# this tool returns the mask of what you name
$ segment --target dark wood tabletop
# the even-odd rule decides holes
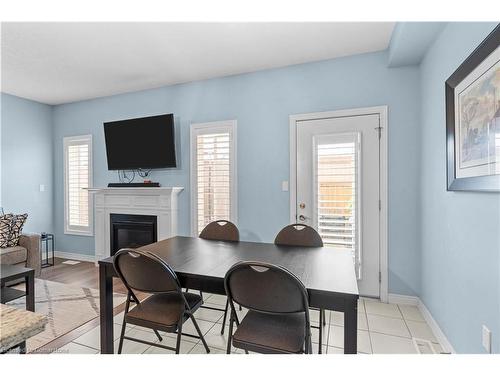
[[[344,312],[344,352],[349,353],[357,353],[357,304],[359,295],[352,254],[349,250],[324,247],[301,247],[283,246],[267,243],[245,242],[229,242],[206,240],[198,238],[177,236],[141,247],[141,250],[152,252],[169,264],[176,273],[183,287],[211,293],[224,294],[224,276],[231,266],[240,261],[255,261],[266,262],[285,267],[299,278],[308,290],[310,307]],[[113,266],[113,257],[100,260],[101,352],[106,353],[113,353],[112,294],[112,278],[117,276]]]
[[[308,290],[315,290],[328,293],[345,294],[355,296],[359,295],[356,277],[354,271],[352,254],[349,250],[322,247],[312,248],[281,246],[269,243],[239,242],[227,242],[207,240],[198,238],[178,236],[141,247],[141,250],[153,252],[169,264],[178,275],[191,274],[212,278],[223,279],[228,269],[234,264],[241,261],[261,261],[285,267],[301,280]],[[100,262],[112,264],[112,256]]]

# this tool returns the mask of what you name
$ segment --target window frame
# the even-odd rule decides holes
[[[69,199],[68,162],[69,157],[68,152],[69,146],[73,144],[88,144],[89,150],[89,154],[88,183],[90,189],[93,185],[93,173],[92,138],[92,134],[73,136],[63,137],[63,144],[64,168],[64,234],[86,236],[94,236],[93,213],[93,195],[89,193],[88,206],[88,228],[82,227],[70,227],[69,222],[69,207],[68,203]]]
[[[197,195],[197,135],[212,134],[223,132],[230,132],[230,149],[229,153],[230,165],[229,182],[230,180],[230,221],[237,225],[238,220],[237,209],[238,204],[237,193],[237,120],[226,120],[222,121],[218,121],[202,123],[192,123],[190,129],[190,179],[191,201],[191,236],[198,237],[197,222],[198,224]]]

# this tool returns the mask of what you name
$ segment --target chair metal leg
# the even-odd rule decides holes
[[[158,331],[153,329],[153,330],[160,342],[164,339],[162,338]]]
[[[320,313],[324,314],[323,315],[323,326],[326,326],[326,312],[323,308],[321,311],[320,309]]]
[[[178,326],[177,340],[176,345],[175,353],[178,354],[180,353],[180,348],[182,332],[182,318],[181,321],[179,325]]]
[[[230,301],[226,300],[226,304],[223,319],[221,331],[221,335],[223,335],[225,330],[225,325],[227,317],[227,315],[229,307],[229,302]]]
[[[203,303],[204,301],[204,300],[202,291],[200,291],[200,296],[202,300]]]
[[[210,353],[210,350],[200,329],[194,316],[194,315],[191,314],[191,319],[195,328],[199,335],[199,337],[201,340],[204,346],[207,353],[207,354]]]
[[[322,354],[322,334],[324,322],[324,317],[323,310],[320,310],[319,319],[320,319],[319,326],[319,345],[318,354]]]
[[[228,339],[227,348],[227,354],[230,354],[231,350],[231,345],[233,329],[233,325],[235,312],[234,313],[232,307],[230,310],[229,322],[230,320],[229,329]]]
[[[119,345],[118,350],[118,354],[121,354],[123,345],[124,338],[126,326],[125,318],[124,318],[121,331]]]

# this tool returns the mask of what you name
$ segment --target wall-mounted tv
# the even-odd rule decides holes
[[[104,128],[107,158],[108,170],[122,170],[143,169],[166,168],[176,167],[175,145],[174,122],[173,114],[162,115],[109,122],[104,123]]]

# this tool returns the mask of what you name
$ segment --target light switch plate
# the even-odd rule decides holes
[[[282,181],[282,191],[286,192],[289,191],[289,182],[287,181]]]
[[[482,327],[482,344],[485,349],[488,352],[486,353],[491,353],[491,332],[484,324]]]

